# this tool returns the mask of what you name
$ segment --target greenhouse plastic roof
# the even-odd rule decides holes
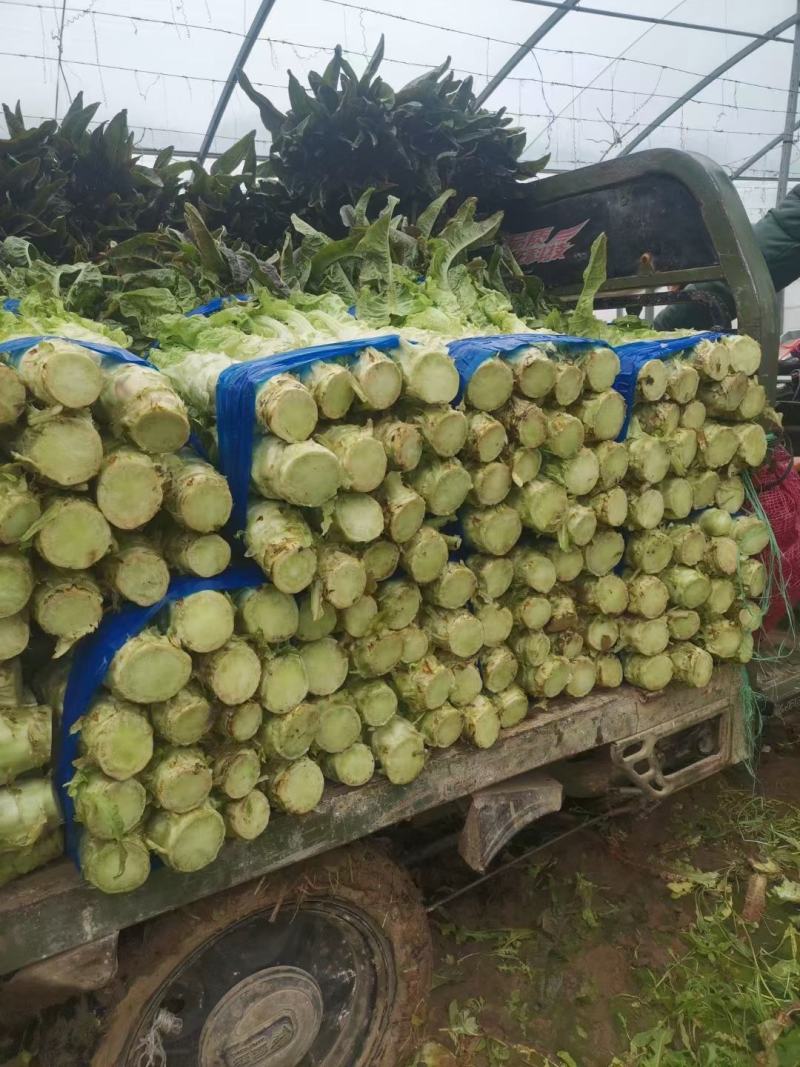
[[[556,22],[493,91],[485,106],[506,109],[527,130],[529,158],[551,153],[550,169],[569,169],[615,156],[708,73],[797,12],[797,1],[687,0],[581,0],[556,21],[557,0],[436,0],[275,0],[244,67],[252,83],[282,110],[287,109],[286,75],[289,68],[304,82],[307,72],[322,67],[337,41],[358,70],[384,33],[387,51],[381,74],[396,88],[451,55],[455,73],[472,75],[478,93],[548,18]],[[72,96],[83,90],[85,102],[101,101],[98,121],[125,107],[144,154],[171,145],[189,157],[198,153],[216,105],[260,5],[258,0],[142,0],[135,5],[117,0],[0,0],[1,100],[13,105],[18,98],[29,123],[63,114]],[[719,161],[730,173],[781,133],[784,127],[794,31],[791,25],[774,40],[763,43],[660,123],[639,147],[670,146],[701,152]],[[266,155],[270,143],[253,105],[236,86],[211,144],[211,153],[223,151],[249,130],[258,129],[258,150]],[[779,143],[749,169],[738,187],[751,213],[759,214],[774,201],[780,147]],[[664,24],[659,19],[705,27]],[[635,17],[627,20],[599,10]]]

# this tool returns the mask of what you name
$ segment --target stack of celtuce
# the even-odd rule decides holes
[[[629,589],[637,588],[636,615],[645,622],[623,624],[637,637],[628,641],[625,678],[647,689],[662,689],[672,678],[701,687],[710,680],[714,658],[748,663],[753,653],[753,634],[761,624],[760,598],[765,588],[766,570],[756,557],[769,543],[769,531],[759,519],[750,515],[733,518],[746,501],[741,471],[761,465],[767,453],[767,438],[758,420],[766,405],[765,391],[755,378],[760,362],[760,348],[748,337],[731,337],[719,342],[701,341],[686,358],[648,362],[641,370],[628,441],[630,468],[629,524],[637,531],[628,543],[625,556]]]
[[[250,504],[243,539],[247,553],[265,573],[265,584],[231,595],[207,590],[175,603],[115,656],[103,689],[81,724],[82,759],[72,789],[84,829],[82,857],[85,876],[108,893],[132,889],[148,876],[151,851],[176,871],[196,870],[214,859],[226,836],[252,840],[267,828],[271,807],[295,817],[315,808],[325,782],[362,786],[377,772],[396,785],[409,784],[424,768],[427,751],[464,739],[481,749],[555,696],[581,697],[624,680],[654,691],[674,677],[694,685],[706,685],[714,657],[747,659],[748,639],[760,616],[755,604],[724,604],[731,549],[724,527],[741,504],[740,483],[731,469],[715,489],[701,527],[686,524],[705,470],[692,466],[691,438],[670,423],[703,418],[691,392],[692,367],[714,362],[704,349],[664,370],[661,394],[655,367],[645,367],[629,441],[615,442],[626,416],[623,398],[611,388],[620,364],[612,350],[597,346],[575,361],[556,341],[483,362],[454,408],[459,378],[443,344],[430,340],[384,352],[365,347],[351,363],[321,363],[301,377],[282,373],[261,386],[256,397]],[[171,383],[213,441],[216,381],[231,359],[211,352],[155,353]],[[172,474],[172,516],[209,516],[224,523],[209,468],[172,458],[158,464]],[[735,524],[734,567],[753,598],[765,581],[762,565],[739,554],[758,551],[765,532],[750,518]],[[182,533],[187,548],[169,553],[170,567],[197,574],[215,574],[194,534]],[[43,699],[60,706],[64,669],[51,676]],[[752,432],[741,461],[758,462]],[[713,346],[714,360],[734,349],[728,344]]]
[[[185,404],[161,374],[141,364],[104,360],[86,348],[67,340],[48,340],[28,350],[14,366],[0,364],[0,745],[0,880],[40,863],[60,847],[59,812],[47,774],[51,754],[52,712],[39,687],[45,662],[62,656],[75,642],[98,627],[105,612],[124,600],[148,606],[164,597],[172,568],[199,574],[217,573],[229,565],[230,547],[215,531],[227,521],[232,503],[227,483],[216,471],[185,449],[190,430]],[[81,338],[107,343],[106,336],[68,322]],[[34,324],[18,320],[19,335],[42,333]]]

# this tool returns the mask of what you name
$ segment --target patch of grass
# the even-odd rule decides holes
[[[726,789],[717,808],[703,816],[699,839],[694,831],[683,838],[697,844],[720,843],[731,856],[723,870],[701,871],[682,858],[668,864],[673,873],[667,886],[673,897],[694,896],[695,919],[682,936],[686,948],[661,975],[650,974],[650,986],[640,1000],[629,1003],[632,1009],[652,1012],[660,1021],[652,1028],[632,1034],[621,1019],[630,1048],[613,1062],[611,1067],[773,1067],[795,1067],[800,1061],[800,1029],[793,1026],[795,1011],[800,1012],[800,950],[797,878],[800,868],[800,812],[788,806]],[[762,921],[758,924],[745,921],[739,913],[747,880],[755,870],[765,875],[771,884]]]

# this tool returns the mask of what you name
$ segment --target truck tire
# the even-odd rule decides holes
[[[120,947],[119,973],[113,985],[99,994],[104,1012],[102,1031],[90,1067],[133,1067],[140,1064],[203,1067],[232,1064],[247,1067],[400,1067],[413,1039],[414,1025],[431,987],[432,951],[428,921],[419,893],[407,873],[373,845],[358,844],[294,866],[151,920],[133,934],[135,943]]]

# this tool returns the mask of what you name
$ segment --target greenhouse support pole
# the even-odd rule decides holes
[[[782,146],[775,203],[779,203],[786,197],[797,116],[798,82],[800,82],[800,26],[796,25],[789,84],[788,88],[785,123],[782,139]],[[800,21],[800,0],[797,0],[797,17]]]
[[[477,96],[473,106],[474,111],[478,109],[537,44],[572,10],[576,7],[580,0],[561,0],[560,4],[506,62]]]
[[[758,151],[732,172],[731,176],[732,180],[741,179],[752,166],[761,159],[769,152],[783,142],[785,142],[786,136],[786,131],[784,130],[764,145]],[[746,180],[763,180],[768,181],[773,176],[767,176],[763,178],[754,176]],[[796,121],[793,127],[793,132],[797,131],[800,127],[800,121]]]
[[[776,205],[781,203],[786,196],[791,159],[794,142],[794,131],[797,115],[798,82],[800,78],[800,26],[796,25],[788,90],[785,122],[776,193]],[[784,327],[784,295],[781,291],[777,296],[777,305],[780,334],[782,338]],[[797,14],[800,19],[800,0],[797,0]]]
[[[763,38],[751,42],[717,67],[688,90],[642,129],[620,152],[620,156],[625,156],[645,140],[667,119],[728,70],[768,42],[773,40],[787,28],[796,25],[800,16],[796,13],[775,26],[765,34]]]
[[[243,68],[277,0],[262,0],[233,64],[229,75],[214,109],[209,125],[202,142],[197,158],[201,164],[205,161],[210,149],[237,82],[239,73]]]

